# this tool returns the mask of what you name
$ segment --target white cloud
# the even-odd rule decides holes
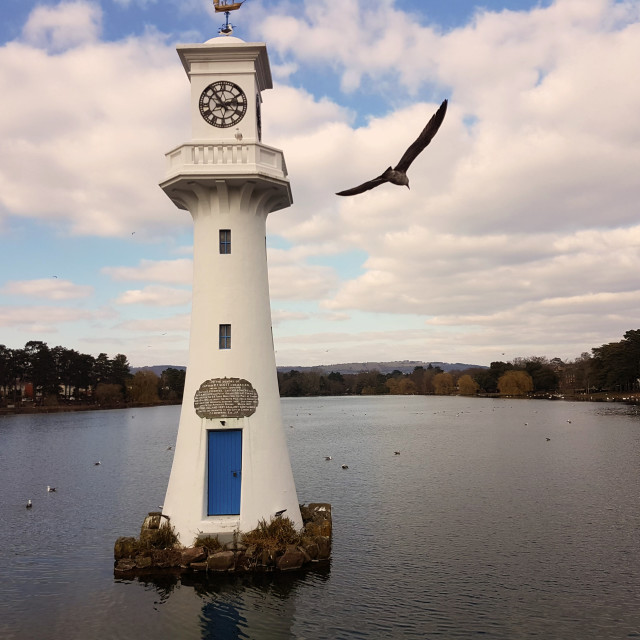
[[[287,14],[292,4],[276,1],[245,15],[269,46],[277,86],[264,95],[264,142],[284,149],[295,205],[269,218],[269,231],[288,239],[295,248],[269,251],[270,280],[273,299],[317,302],[328,312],[304,319],[302,312],[283,312],[279,319],[315,322],[344,318],[353,311],[415,314],[429,320],[422,331],[403,333],[402,348],[439,350],[437,360],[468,349],[484,357],[521,346],[536,353],[536,344],[583,349],[614,338],[637,322],[636,283],[640,265],[640,230],[636,208],[640,197],[640,84],[633,82],[640,53],[640,2],[564,0],[528,11],[479,11],[469,25],[443,32],[400,10],[399,3],[317,0]],[[76,234],[154,236],[191,223],[188,215],[177,211],[156,185],[164,175],[163,153],[188,138],[188,82],[173,50],[157,32],[110,43],[100,42],[100,10],[96,4],[76,2],[33,11],[20,40],[0,47],[0,87],[4,103],[0,118],[0,216],[28,217],[68,226]],[[334,192],[373,177],[395,162],[445,96],[451,98],[443,129],[410,169],[411,191],[387,185],[355,198],[336,198]],[[192,260],[142,261],[136,267],[104,267],[103,272],[118,282],[139,282],[119,302],[159,302],[167,297],[147,283],[188,286],[191,281]],[[372,118],[362,108],[357,129],[354,112],[321,95],[312,73],[336,73],[351,105],[373,99]],[[395,348],[382,333],[371,333],[372,318],[359,336],[344,332],[340,345],[363,358]],[[353,249],[368,255],[362,275],[348,278],[328,260]],[[332,340],[333,331],[300,338],[295,356],[324,357],[317,340]],[[283,84],[293,77],[307,89]],[[185,10],[201,11],[193,1]]]
[[[97,42],[96,35],[100,12],[93,4],[78,2],[34,10],[25,28],[26,42],[11,42],[0,48],[0,90],[3,95],[3,108],[0,114],[0,135],[4,143],[0,155],[0,214],[59,221],[69,226],[74,233],[107,236],[128,235],[133,231],[145,231],[148,236],[190,221],[178,213],[157,185],[164,175],[164,153],[187,137],[183,114],[188,112],[188,81],[176,60],[175,51],[156,33],[113,43]],[[64,50],[53,55],[45,49],[52,42]],[[81,40],[72,38],[76,32],[85,34]]]
[[[38,306],[10,307],[0,307],[0,327],[18,327],[35,335],[42,332],[54,333],[58,331],[58,325],[74,323],[83,320],[90,320],[98,316],[96,312],[67,308],[40,305]]]
[[[308,313],[288,311],[276,309],[272,311],[272,322],[275,327],[285,322],[292,321],[298,322],[302,320],[306,320],[310,317]]]
[[[120,324],[118,328],[124,329],[135,332],[141,332],[147,334],[159,334],[162,336],[170,332],[184,332],[189,330],[190,322],[190,314],[180,314],[174,316],[162,318],[145,319],[128,321]]]
[[[164,307],[169,306],[178,306],[188,304],[191,300],[191,291],[169,287],[150,285],[142,289],[130,290],[126,291],[117,298],[115,303],[125,305],[140,304],[150,306]]]
[[[157,0],[112,0],[117,4],[123,7],[127,8],[132,5],[139,6],[143,8],[146,8],[152,5],[157,4]]]
[[[269,249],[268,253],[269,259],[269,281],[271,298],[277,300],[312,300],[326,298],[332,290],[338,286],[338,279],[335,270],[330,267],[318,265],[309,265],[299,260],[297,251],[287,251],[275,249]]]
[[[138,267],[104,267],[101,271],[116,281],[146,281],[167,283],[174,284],[191,284],[193,264],[191,259],[162,260],[158,261],[142,259]]]
[[[23,39],[29,44],[37,48],[44,48],[53,52],[59,52],[71,48],[96,42],[101,31],[102,12],[98,4],[79,1],[74,2],[63,2],[53,7],[45,6],[38,6],[31,13],[23,29]]]
[[[439,326],[456,327],[456,343],[477,350],[482,340],[500,343],[531,338],[532,345],[549,343],[551,326],[558,345],[583,343],[579,351],[598,343],[598,333],[608,326],[607,340],[636,323],[632,309],[640,263],[640,236],[636,205],[640,198],[640,85],[629,82],[640,54],[640,3],[555,1],[550,7],[518,12],[479,12],[471,24],[442,34],[416,24],[379,59],[374,49],[380,41],[392,41],[393,21],[384,20],[372,9],[364,20],[355,12],[356,2],[347,3],[342,24],[350,32],[349,43],[334,29],[331,3],[317,2],[278,31],[279,16],[264,21],[263,34],[285,59],[308,65],[331,64],[343,77],[343,84],[373,92],[394,82],[399,107],[352,130],[348,118],[328,119],[309,133],[280,136],[292,173],[298,168],[303,179],[293,183],[294,196],[302,207],[272,223],[278,232],[294,242],[317,247],[333,236],[337,245],[362,249],[369,255],[363,275],[343,283],[322,305],[327,309],[418,314],[430,318],[429,332]],[[410,169],[411,192],[387,185],[357,197],[337,201],[323,194],[373,178],[400,157],[437,105],[408,98],[413,91],[432,91],[435,84],[451,102],[442,130]],[[588,312],[579,301],[605,299],[607,311]],[[493,331],[473,327],[480,317]],[[451,329],[441,335],[453,350]]]
[[[58,279],[54,277],[49,279],[40,279],[24,281],[8,281],[2,289],[3,293],[58,301],[85,298],[89,297],[95,289],[91,286],[85,285],[77,285],[67,280]]]

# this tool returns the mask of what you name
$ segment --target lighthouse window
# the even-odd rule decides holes
[[[220,254],[231,254],[231,231],[227,229],[221,229],[219,232],[219,238]]]
[[[231,349],[231,324],[219,324],[219,349]]]

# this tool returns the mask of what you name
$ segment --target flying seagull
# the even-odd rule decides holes
[[[447,107],[447,100],[444,100],[436,112],[431,118],[416,140],[407,149],[398,163],[394,168],[390,167],[384,171],[381,175],[356,187],[339,192],[335,195],[344,196],[356,195],[372,189],[386,182],[390,182],[397,185],[409,187],[409,180],[406,172],[414,160],[428,145],[437,132],[443,122]]]

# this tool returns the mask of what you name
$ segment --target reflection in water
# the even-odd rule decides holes
[[[296,604],[298,591],[303,585],[307,588],[329,581],[330,567],[325,565],[302,572],[280,573],[262,573],[235,575],[226,574],[210,575],[203,573],[176,575],[158,575],[138,577],[132,581],[141,583],[149,591],[155,590],[158,599],[154,601],[154,608],[169,604],[172,595],[185,590],[192,590],[201,602],[201,612],[199,616],[201,638],[207,638],[225,640],[262,637],[287,638],[294,637],[293,626],[297,611]]]

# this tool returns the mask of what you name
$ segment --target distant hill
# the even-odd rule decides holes
[[[167,368],[173,368],[179,370],[186,370],[186,366],[172,365],[153,365],[155,366],[131,367],[129,373],[134,374],[140,371],[150,371],[154,373],[159,377]]]
[[[415,367],[420,366],[427,368],[430,364],[434,367],[440,367],[443,371],[462,370],[470,368],[479,368],[484,369],[489,367],[479,365],[460,363],[456,363],[412,361],[405,360],[403,361],[379,362],[360,362],[313,366],[309,367],[301,366],[277,366],[278,372],[287,372],[293,369],[302,372],[307,372],[328,373],[335,372],[343,374],[353,374],[365,371],[377,370],[383,374],[390,373],[397,370],[403,373],[412,373]]]
[[[359,362],[312,366],[278,366],[277,370],[284,373],[293,370],[304,372],[330,373],[335,372],[343,374],[354,374],[364,371],[379,370],[383,375],[397,370],[403,373],[411,373],[415,367],[420,366],[427,368],[430,364],[434,367],[440,367],[443,371],[462,370],[472,368],[485,369],[489,367],[481,365],[458,363],[411,361],[406,360],[402,361],[380,362]],[[142,371],[151,371],[160,376],[165,369],[172,368],[186,371],[186,366],[174,365],[153,365],[155,366],[133,367],[130,370],[132,374]]]

